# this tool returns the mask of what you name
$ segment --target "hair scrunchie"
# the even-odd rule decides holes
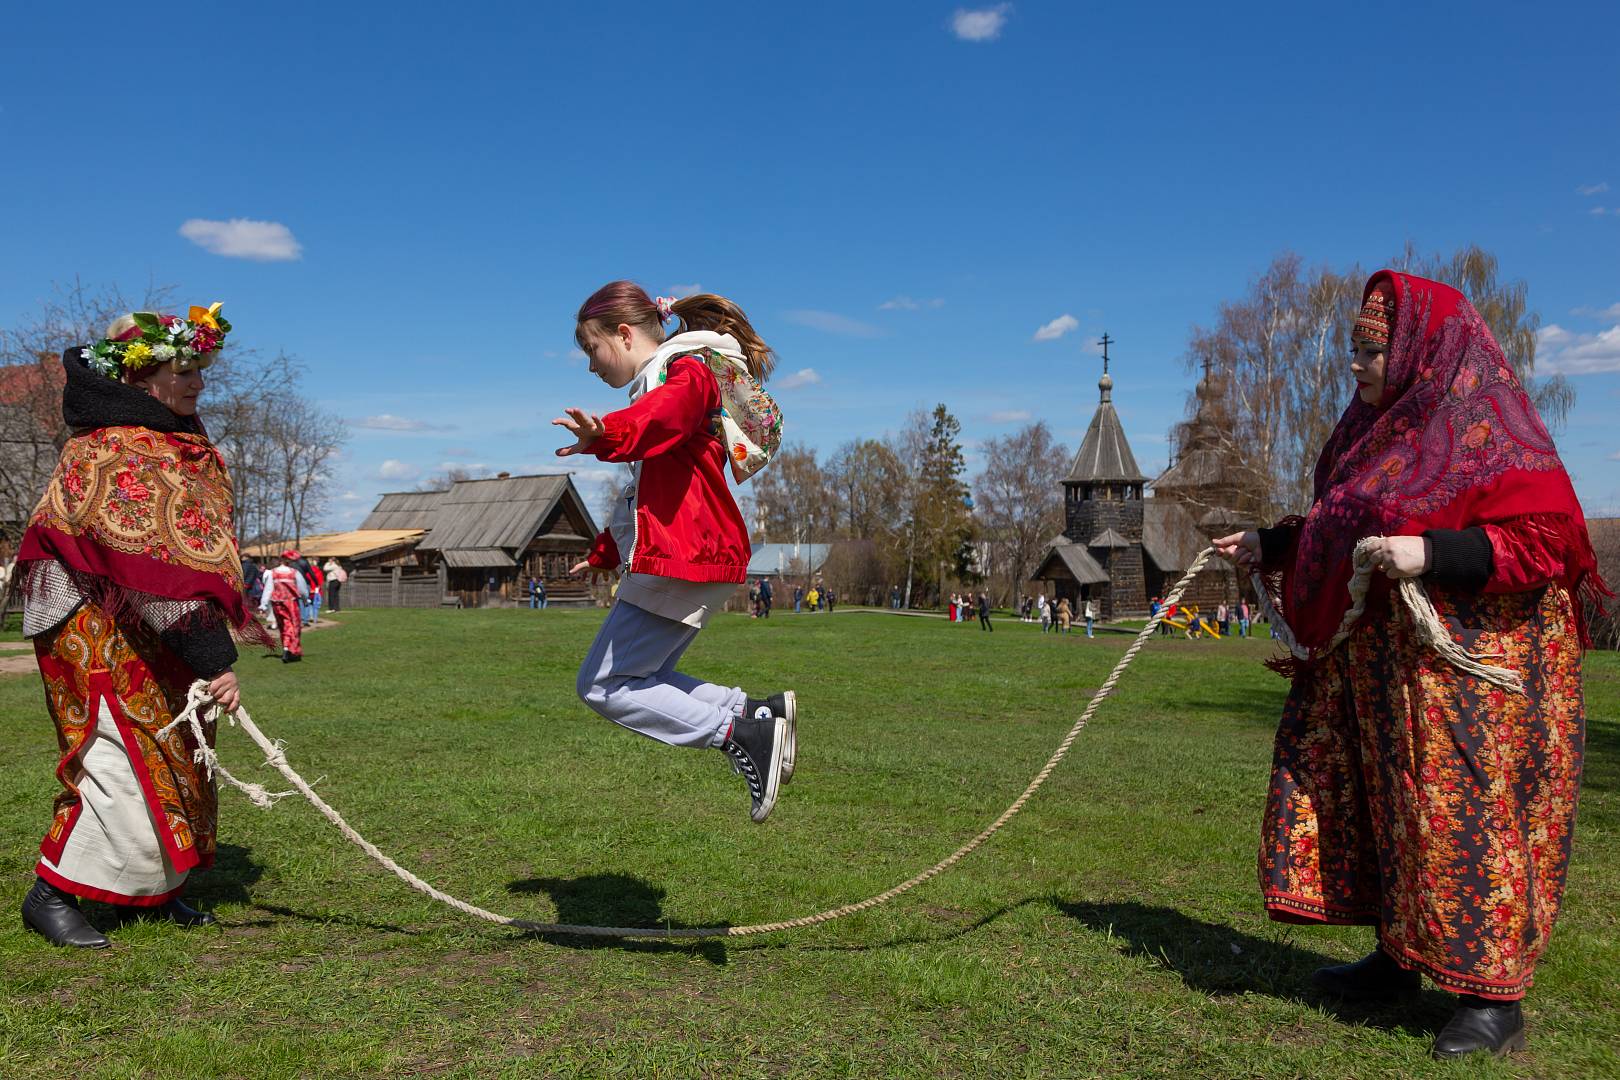
[[[655,297],[654,301],[660,320],[666,322],[674,317],[673,309],[674,297]]]

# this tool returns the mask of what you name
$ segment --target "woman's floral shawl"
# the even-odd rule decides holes
[[[233,487],[226,465],[197,422],[164,423],[175,430],[158,430],[139,424],[110,424],[83,431],[70,438],[25,531],[18,554],[19,563],[54,558],[114,614],[132,609],[132,592],[181,602],[204,602],[204,610],[222,611],[229,626],[244,638],[269,644],[268,635],[246,607],[234,526]],[[78,374],[69,359],[68,414],[86,412],[83,400],[72,401]],[[97,409],[107,417],[136,415],[146,403],[130,401],[136,412],[114,408]]]

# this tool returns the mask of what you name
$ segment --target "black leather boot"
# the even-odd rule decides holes
[[[186,904],[181,898],[175,897],[158,906],[147,908],[125,907],[124,918],[128,920],[163,921],[170,922],[185,928],[216,925],[217,919],[213,914],[195,909]]]
[[[109,947],[111,943],[105,936],[89,924],[78,905],[77,898],[36,877],[36,882],[26,896],[22,906],[22,919],[26,928],[42,936],[53,945],[96,949]]]
[[[1416,994],[1421,989],[1421,977],[1417,972],[1403,969],[1381,949],[1376,950],[1358,962],[1320,968],[1313,973],[1313,984],[1321,991],[1343,998],[1360,1000],[1394,998]]]
[[[1526,1043],[1525,1028],[1520,1001],[1495,1001],[1463,994],[1455,1012],[1436,1038],[1431,1052],[1436,1059],[1454,1059],[1478,1052],[1488,1052],[1497,1057],[1525,1048]]]

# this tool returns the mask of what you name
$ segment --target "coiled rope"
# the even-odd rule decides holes
[[[614,927],[539,922],[496,913],[461,900],[437,888],[407,870],[356,831],[288,763],[282,743],[269,740],[242,707],[227,715],[266,755],[265,763],[275,768],[350,841],[410,887],[462,913],[496,924],[536,933],[613,938],[672,939],[740,937],[806,928],[826,923],[885,904],[946,871],[980,847],[1016,816],[1064,759],[1081,730],[1085,728],[1170,607],[1175,604],[1215,552],[1208,547],[1200,553],[1132,643],[1048,760],[1019,796],[988,826],[945,858],[899,884],[865,899],[794,919],[752,925],[680,928],[664,927]],[[209,747],[200,721],[206,710],[219,713],[201,680],[190,687],[187,704],[174,721],[159,732],[159,738],[181,724],[189,724],[198,746],[193,758],[243,792],[255,805],[266,808],[292,792],[271,793],[260,785],[241,782],[218,764],[216,751]]]

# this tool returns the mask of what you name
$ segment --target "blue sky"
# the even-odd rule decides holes
[[[1141,464],[1154,473],[1192,381],[1181,365],[1188,334],[1286,249],[1313,263],[1379,265],[1411,239],[1426,251],[1479,242],[1528,286],[1545,325],[1541,364],[1570,372],[1580,398],[1559,442],[1590,515],[1620,507],[1620,84],[1614,59],[1617,5],[1214,4],[466,4],[290,3],[269,6],[103,5],[30,5],[11,14],[0,54],[0,134],[10,151],[0,177],[0,319],[9,326],[73,276],[139,293],[149,281],[174,284],[182,303],[224,300],[240,343],[296,355],[308,368],[307,393],[352,424],[330,525],[353,526],[382,491],[407,488],[449,464],[521,471],[555,470],[553,417],[567,404],[605,411],[622,403],[570,353],[573,311],[604,280],[630,276],[657,293],[698,286],[739,301],[780,356],[778,391],[792,439],[822,449],[896,428],[910,409],[943,401],[961,418],[968,445],[1043,418],[1072,448],[1096,405],[1096,337],[1115,337],[1116,401]],[[1036,332],[1067,315],[1074,329],[1042,341]],[[592,498],[599,469],[578,477]]]

